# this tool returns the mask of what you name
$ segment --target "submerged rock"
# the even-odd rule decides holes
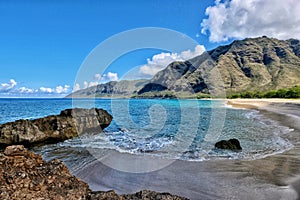
[[[222,140],[218,142],[215,144],[215,148],[224,149],[232,150],[235,151],[242,150],[242,148],[238,139],[230,139],[228,140]]]
[[[106,111],[102,109],[92,108],[94,109],[87,109],[76,108],[72,109],[67,109],[63,111],[58,115],[53,115],[33,120],[18,120],[14,122],[11,122],[0,125],[0,146],[16,144],[22,144],[26,145],[34,143],[39,143],[58,142],[75,137],[85,132],[100,132],[109,125],[112,120],[112,116]]]
[[[177,196],[167,193],[159,193],[145,190],[134,194],[120,195],[116,194],[114,191],[102,192],[92,192],[87,184],[69,173],[68,169],[63,162],[57,159],[51,161],[47,163],[43,160],[41,156],[28,151],[21,144],[16,146],[10,146],[5,149],[5,153],[0,155],[0,199],[53,199],[62,200],[67,199],[98,200],[102,199],[119,200],[157,199],[166,200],[178,200],[187,199]]]

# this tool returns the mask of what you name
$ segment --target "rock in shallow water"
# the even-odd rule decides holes
[[[159,193],[145,190],[134,194],[122,195],[117,195],[114,191],[102,192],[93,192],[89,189],[88,185],[76,177],[71,175],[64,163],[57,159],[51,161],[47,163],[43,160],[41,156],[27,151],[23,146],[17,145],[19,146],[11,146],[7,147],[4,154],[0,154],[0,199],[48,199],[63,200],[67,199],[96,200],[104,199],[117,200],[135,200],[142,199],[146,200],[150,199],[173,200],[178,200],[187,199],[177,196],[167,193]]]
[[[228,140],[222,140],[218,142],[215,144],[215,148],[224,149],[236,151],[242,150],[242,148],[238,139],[232,139]]]
[[[102,109],[92,108],[94,109],[87,109],[76,108],[72,109],[67,109],[63,111],[58,115],[53,115],[33,120],[18,120],[14,122],[11,122],[0,125],[0,146],[16,144],[22,144],[27,145],[35,143],[59,142],[68,139],[75,137],[85,132],[100,132],[109,125],[112,120],[112,116],[106,111]]]

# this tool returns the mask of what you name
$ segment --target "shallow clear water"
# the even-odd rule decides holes
[[[73,101],[70,99],[0,99],[0,123],[3,123],[20,119],[32,119],[42,117],[53,114],[59,114],[61,110],[73,107],[79,107],[90,108],[95,106],[106,110],[113,115],[114,119],[110,126],[104,130],[106,132],[93,135],[86,135],[56,144],[35,148],[35,151],[42,153],[45,159],[60,158],[67,161],[68,155],[75,159],[80,159],[87,156],[82,153],[86,148],[97,149],[112,149],[122,152],[133,154],[139,154],[155,156],[166,158],[199,161],[210,159],[253,159],[281,152],[291,147],[290,143],[280,137],[290,131],[287,127],[280,126],[273,121],[262,116],[257,111],[238,109],[233,109],[225,106],[225,102],[217,100],[165,100],[143,99],[116,99],[112,100],[108,99],[86,100],[80,99]],[[222,139],[229,139],[232,138],[239,138],[244,151],[238,152],[224,151],[214,149],[214,143]]]

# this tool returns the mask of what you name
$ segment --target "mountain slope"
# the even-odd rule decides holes
[[[217,47],[217,48],[185,62],[174,62],[169,65],[163,70],[158,73],[137,93],[142,96],[146,93],[153,92],[172,91],[175,93],[181,92],[193,94],[194,93],[215,93],[218,97],[222,88],[229,94],[245,91],[267,91],[271,89],[288,88],[296,85],[300,85],[300,44],[299,40],[292,39],[283,41],[263,36],[258,38],[239,40],[235,41],[228,45]]]
[[[199,56],[183,62],[174,62],[170,64],[163,70],[159,72],[150,80],[138,80],[130,81],[110,82],[75,92],[67,97],[130,97],[134,96],[141,97],[170,97],[174,96],[183,97],[192,96],[196,93],[209,94],[213,96],[223,97],[237,93],[248,91],[260,91],[262,92],[276,89],[289,88],[300,84],[300,41],[295,39],[285,40],[280,40],[263,36],[258,38],[249,38],[242,40],[237,40],[226,46],[220,46]]]
[[[123,80],[118,82],[116,81],[112,81],[107,83],[101,84],[77,91],[67,96],[66,98],[84,98],[103,97],[115,97],[120,98],[124,97],[129,97],[133,94],[134,94],[139,90],[147,83],[148,83],[148,80]]]

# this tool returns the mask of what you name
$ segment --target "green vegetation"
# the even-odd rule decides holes
[[[199,99],[208,99],[213,97],[209,94],[200,93],[198,94],[197,94],[196,98]]]
[[[200,93],[191,94],[186,92],[176,92],[168,90],[163,90],[165,91],[155,92],[146,92],[142,94],[139,95],[137,94],[132,95],[130,98],[151,98],[168,99],[204,99],[213,98],[210,94]]]
[[[283,89],[273,90],[265,92],[255,91],[250,91],[232,94],[226,96],[226,98],[230,99],[239,98],[300,98],[300,86],[295,86],[291,88]],[[148,92],[144,93],[141,95],[134,95],[130,97],[133,98],[154,98],[173,99],[177,99],[175,98],[184,99],[200,99],[221,98],[225,98],[223,97],[218,97],[212,96],[209,94],[201,93],[189,94],[178,92],[169,91],[165,90],[167,91],[155,92]]]
[[[229,98],[268,98],[300,98],[300,86],[294,86],[294,87],[286,89],[273,90],[266,92],[257,92],[251,91],[239,93],[228,96],[226,97]]]
[[[146,92],[140,95],[136,94],[132,95],[131,98],[156,98],[169,99],[173,99],[177,98],[177,97],[173,91],[172,91],[164,90],[166,91],[156,92]]]

